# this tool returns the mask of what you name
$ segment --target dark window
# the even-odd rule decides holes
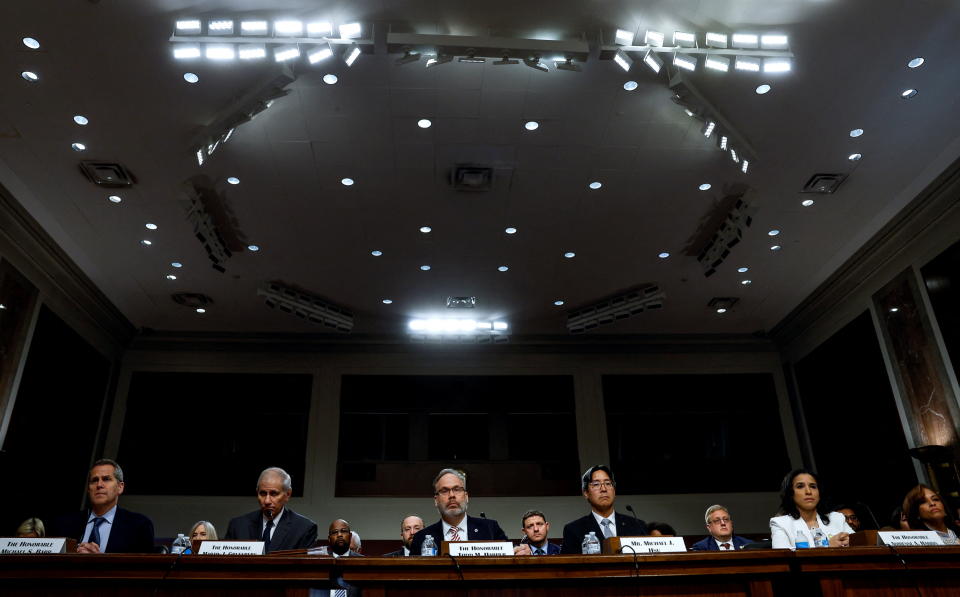
[[[955,243],[921,269],[922,275],[938,325],[955,372],[960,378],[960,243]]]
[[[777,489],[780,479],[789,466],[773,378],[770,374],[706,374],[702,375],[610,375],[602,377],[611,463],[617,479],[619,492],[644,494],[772,491]]]
[[[337,486],[337,496],[422,496],[429,491],[430,482],[438,470],[451,465],[468,473],[470,495],[554,495],[577,491],[578,459],[572,378],[568,376],[343,376],[342,387]]]
[[[51,516],[80,508],[86,485],[85,480],[97,440],[97,432],[110,378],[110,362],[48,308],[42,307],[37,321],[16,400],[4,448],[5,478],[22,480],[29,488],[30,499],[23,504],[24,509],[3,508],[3,532],[12,532],[23,519],[35,515],[48,522]]]
[[[894,507],[900,504],[907,490],[917,483],[874,326],[866,311],[795,364],[796,377],[806,425],[818,473],[834,503],[860,501],[868,504],[883,525]]]
[[[269,466],[280,466],[293,476],[293,495],[303,495],[307,431],[312,377],[304,374],[258,374],[159,372],[134,372],[126,405],[126,417],[118,456],[128,477],[126,492],[151,495],[254,495],[258,473]]]

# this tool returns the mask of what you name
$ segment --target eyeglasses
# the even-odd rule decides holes
[[[435,495],[439,495],[445,497],[451,494],[457,495],[461,495],[465,493],[465,488],[461,486],[450,488],[443,488],[437,491]]]
[[[731,518],[727,517],[723,517],[721,518],[717,518],[709,521],[709,524],[718,524],[723,523],[728,524],[731,522]]]
[[[613,483],[607,479],[603,481],[592,481],[588,483],[589,488],[594,490],[598,489],[602,487],[606,489],[610,489],[614,487]]]

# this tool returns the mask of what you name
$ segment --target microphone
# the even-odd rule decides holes
[[[639,522],[639,518],[634,510],[631,505],[627,504],[626,506],[626,510],[630,512],[633,516],[637,522]]]
[[[881,527],[878,522],[871,508],[866,503],[858,502],[857,506],[860,506],[867,511],[876,529],[880,529]]]
[[[480,518],[486,519],[486,517],[485,512],[480,512],[479,514]]]

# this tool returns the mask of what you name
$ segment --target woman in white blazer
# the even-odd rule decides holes
[[[847,523],[844,516],[837,512],[827,512],[821,500],[819,484],[815,474],[804,469],[795,469],[786,475],[781,486],[780,495],[781,502],[778,516],[770,519],[772,548],[797,549],[797,543],[806,543],[808,547],[821,547],[815,543],[815,537],[819,534],[827,540],[829,547],[849,547],[849,535],[854,532]]]

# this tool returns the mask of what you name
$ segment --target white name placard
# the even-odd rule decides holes
[[[944,544],[941,538],[935,531],[881,531],[878,534],[882,542],[887,545],[898,546],[939,546]]]
[[[65,553],[66,542],[66,538],[0,538],[0,554],[52,554]]]
[[[265,546],[264,541],[203,541],[200,545],[198,552],[199,555],[263,555]]]
[[[620,553],[624,554],[643,553],[665,553],[686,552],[687,550],[682,537],[620,537]]]
[[[483,542],[452,542],[448,543],[449,554],[457,557],[462,556],[514,556],[513,545],[511,542],[497,542],[485,541]]]

